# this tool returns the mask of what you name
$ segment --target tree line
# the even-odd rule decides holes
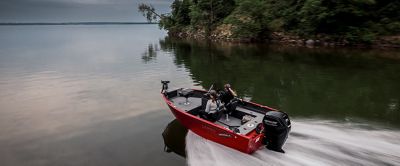
[[[238,38],[261,40],[269,38],[272,32],[282,32],[303,37],[313,37],[322,36],[330,38],[332,40],[345,40],[356,43],[358,42],[369,43],[376,39],[379,36],[400,35],[400,0],[175,0],[171,5],[172,13],[164,14],[158,14],[151,5],[143,4],[139,4],[139,10],[146,16],[149,21],[158,20],[160,27],[165,29],[172,33],[181,32],[204,32],[205,36],[209,36],[219,27],[226,25],[231,33],[231,37]]]

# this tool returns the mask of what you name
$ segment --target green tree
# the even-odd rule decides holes
[[[232,28],[233,36],[237,38],[256,40],[260,40],[268,38],[269,34],[277,31],[286,32],[304,37],[314,37],[322,35],[331,39],[342,41],[346,40],[352,43],[360,43],[358,42],[370,43],[374,41],[377,36],[388,35],[400,35],[400,1],[386,0],[277,0],[176,0],[171,5],[172,13],[159,15],[151,5],[139,4],[139,11],[150,21],[160,20],[159,25],[170,32],[181,32],[190,29],[194,31],[205,31],[207,37],[221,24],[230,24]]]
[[[191,2],[190,0],[175,0],[172,4],[171,6],[172,10],[172,17],[176,22],[177,25],[180,25],[185,26],[190,25],[190,15],[189,17]]]
[[[139,4],[138,8],[139,12],[141,12],[146,19],[150,22],[156,21],[158,19],[162,19],[163,17],[163,16],[155,12],[155,8],[151,5],[146,4],[142,3],[140,4]]]
[[[194,28],[195,26],[195,29],[202,29],[198,26],[204,27],[206,31],[206,34],[210,34],[210,33],[215,26],[218,23],[232,12],[235,6],[235,1],[233,0],[194,0],[193,2],[193,6],[191,7],[191,11],[190,15],[192,19],[191,23]]]
[[[258,39],[265,38],[269,31],[267,24],[268,22],[265,15],[266,6],[264,0],[241,0],[243,1],[238,1],[236,9],[232,13],[232,14],[225,19],[225,23],[234,25],[233,33],[234,37],[243,38]]]

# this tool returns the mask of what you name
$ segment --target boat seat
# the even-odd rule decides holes
[[[207,103],[207,102],[209,99],[210,98],[208,94],[204,94],[201,99],[201,106],[204,111]]]
[[[193,91],[194,90],[188,89],[183,89],[179,91],[178,90],[178,94],[181,96],[185,97],[186,99],[185,103],[183,104],[185,105],[189,105],[190,103],[188,100],[188,98],[194,94]]]
[[[229,114],[230,115],[234,110],[235,112],[237,105],[238,107],[238,101],[234,100],[231,100],[230,102],[225,105],[226,110],[224,112],[225,114]]]

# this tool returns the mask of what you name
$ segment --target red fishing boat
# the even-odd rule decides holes
[[[235,106],[233,111],[226,113],[214,122],[203,118],[199,115],[201,111],[204,111],[206,103],[209,98],[208,92],[213,88],[211,87],[209,91],[194,89],[182,89],[184,88],[168,91],[168,85],[169,81],[162,81],[162,88],[161,93],[162,97],[178,121],[180,121],[182,125],[202,137],[245,153],[251,154],[265,144],[268,149],[280,152],[285,152],[281,149],[287,138],[291,128],[291,123],[287,114],[272,108],[248,101],[244,101],[239,99],[235,99],[231,101]]]

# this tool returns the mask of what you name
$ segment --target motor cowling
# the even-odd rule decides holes
[[[270,111],[265,114],[265,115],[263,119],[264,135],[263,143],[265,144],[268,149],[280,152],[284,152],[282,149],[282,147],[286,141],[288,137],[288,135],[291,129],[291,123],[289,117],[286,113],[278,111]]]

